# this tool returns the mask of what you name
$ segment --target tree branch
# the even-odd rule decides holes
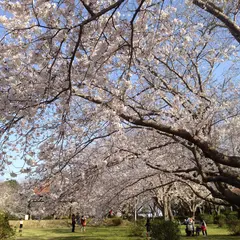
[[[226,15],[213,3],[207,0],[193,0],[193,3],[197,6],[206,11],[217,18],[218,19],[223,23],[224,23],[234,38],[240,43],[240,27],[235,23]]]

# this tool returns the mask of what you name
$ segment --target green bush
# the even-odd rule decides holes
[[[207,224],[213,224],[214,222],[214,215],[206,214],[201,214],[199,215],[200,219],[203,219],[206,223]]]
[[[177,223],[171,221],[155,220],[151,223],[152,232],[151,235],[153,240],[180,240],[180,231]]]
[[[122,218],[112,218],[112,220],[113,226],[117,226],[121,225],[123,221]]]
[[[238,212],[234,211],[232,211],[227,214],[226,215],[228,221],[237,220],[238,218]]]
[[[8,217],[9,221],[12,220],[19,220],[20,217],[13,214],[8,214]],[[21,217],[23,217],[22,215]]]
[[[122,224],[123,223],[123,219],[121,218],[114,217],[112,218],[106,218],[103,223],[104,225],[111,226],[118,226]]]
[[[14,239],[15,232],[14,231],[9,224],[9,222],[7,214],[3,212],[0,212],[0,238],[1,240],[6,239]]]
[[[145,223],[147,221],[143,220],[138,220],[137,222],[131,223],[130,228],[130,236],[142,237],[144,236],[146,232]]]
[[[174,216],[175,221],[179,223],[183,223],[186,218],[185,216]]]
[[[228,228],[230,232],[234,235],[240,236],[240,219],[233,219],[235,220],[231,220],[227,222]]]
[[[54,217],[50,215],[48,216],[46,216],[41,219],[43,220],[54,220]],[[34,218],[37,220],[38,220],[38,217]]]
[[[214,223],[218,225],[219,227],[223,227],[226,223],[226,215],[222,214],[218,215],[216,215],[214,219]]]

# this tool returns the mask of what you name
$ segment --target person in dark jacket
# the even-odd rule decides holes
[[[72,232],[75,232],[75,227],[76,223],[75,214],[72,214]]]
[[[145,225],[146,227],[146,232],[147,240],[150,236],[150,232],[151,228],[150,222],[150,218],[147,218],[147,221]]]

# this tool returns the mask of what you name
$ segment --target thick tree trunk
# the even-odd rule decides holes
[[[69,217],[71,220],[72,214],[72,206],[70,206],[69,211]]]
[[[31,208],[31,201],[28,201],[27,210],[27,215],[29,215],[29,219],[30,221],[32,217]]]
[[[171,201],[169,201],[168,204],[168,209],[169,219],[172,221],[174,221],[174,217],[171,206]]]
[[[137,210],[135,205],[134,214],[134,220],[136,223],[137,219]]]
[[[135,223],[137,220],[137,213],[138,211],[137,206],[139,201],[138,197],[136,200],[135,198],[134,207],[134,217]]]
[[[168,203],[168,199],[165,195],[163,198],[163,216],[165,221],[169,220],[169,214]]]
[[[196,212],[196,208],[195,207],[192,211],[192,218],[195,219]]]

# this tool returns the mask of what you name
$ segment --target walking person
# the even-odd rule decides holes
[[[206,236],[207,236],[207,227],[206,223],[202,218],[201,222],[201,226],[202,234]]]
[[[196,236],[199,236],[201,231],[201,226],[196,226]]]
[[[194,222],[192,218],[188,218],[186,224],[187,224],[186,227],[186,231],[185,229],[187,236],[193,236],[194,234]]]
[[[20,236],[22,236],[23,224],[23,219],[21,217],[19,224],[20,222],[19,229]]]
[[[113,210],[111,209],[108,214],[109,219],[110,218],[113,217]]]
[[[147,239],[150,239],[150,233],[151,227],[150,222],[150,218],[147,218],[147,221],[145,225],[146,227],[146,235]]]
[[[86,224],[86,218],[87,217],[83,216],[81,218],[81,231],[85,232]]]
[[[75,232],[75,227],[76,223],[75,214],[72,214],[72,232]]]

